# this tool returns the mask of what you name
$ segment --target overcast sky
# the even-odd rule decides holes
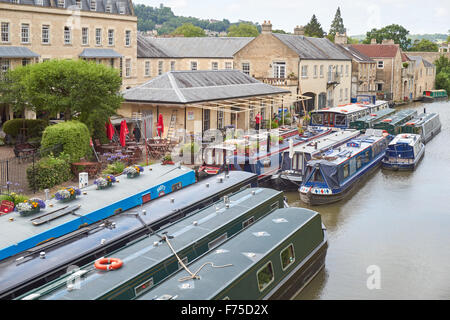
[[[214,19],[221,20],[225,18],[233,22],[244,20],[262,23],[265,20],[271,20],[274,29],[282,29],[291,33],[296,25],[304,25],[309,22],[312,15],[316,15],[324,30],[328,32],[338,5],[340,9],[348,35],[364,34],[372,28],[378,28],[394,23],[402,25],[412,34],[435,33],[447,33],[450,28],[450,0],[133,0],[134,3],[141,3],[152,6],[157,6],[161,3],[171,8],[176,15],[189,16],[205,19]]]

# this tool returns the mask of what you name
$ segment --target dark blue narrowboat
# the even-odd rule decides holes
[[[385,156],[382,161],[382,168],[392,170],[414,170],[420,161],[423,157],[425,153],[425,147],[423,143],[420,135],[416,134],[398,134],[389,144]]]

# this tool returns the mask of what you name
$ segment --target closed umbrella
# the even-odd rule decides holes
[[[111,141],[114,135],[114,131],[113,124],[112,126],[110,119],[106,124],[106,130],[107,138]]]
[[[157,126],[158,135],[161,137],[164,131],[164,127],[163,118],[162,114],[159,114],[159,116]]]
[[[121,123],[120,134],[120,143],[122,147],[125,147],[126,135],[129,133],[125,119],[124,121],[123,119]]]

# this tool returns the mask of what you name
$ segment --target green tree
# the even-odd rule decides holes
[[[205,32],[202,28],[195,26],[191,23],[186,23],[181,26],[175,29],[172,33],[174,35],[182,35],[185,37],[204,37],[206,36]]]
[[[424,39],[420,40],[415,40],[412,46],[409,50],[410,51],[416,51],[433,52],[437,52],[438,50],[438,45],[435,43],[431,41]]]
[[[288,33],[283,30],[279,29],[276,29],[272,31],[273,33],[282,34],[286,34]]]
[[[357,44],[359,43],[358,39],[349,37],[347,37],[347,43],[350,44]]]
[[[334,38],[336,34],[337,33],[338,33],[342,34],[346,32],[346,28],[344,26],[343,20],[341,16],[341,14],[340,7],[338,7],[331,25],[330,30],[327,37],[328,37],[330,41],[334,42]]]
[[[435,81],[435,85],[436,89],[444,89],[448,92],[450,92],[450,67],[446,67],[438,73],[437,73]]]
[[[450,59],[446,57],[446,56],[442,54],[434,63],[436,67],[436,74],[438,74],[442,71],[446,69],[450,68]]]
[[[366,39],[362,42],[370,45],[372,39],[376,39],[377,43],[381,43],[384,39],[393,39],[395,44],[399,44],[402,50],[406,51],[410,47],[411,43],[411,39],[408,38],[409,32],[408,30],[401,26],[396,24],[392,24],[379,29],[374,28],[370,31],[366,33]]]
[[[304,31],[304,32],[306,36],[315,37],[321,38],[324,37],[325,33],[322,28],[315,15],[313,13],[313,15],[309,23],[305,26]]]
[[[230,37],[257,37],[259,33],[257,27],[254,25],[246,23],[241,23],[238,25],[232,25],[229,27],[227,36]]]

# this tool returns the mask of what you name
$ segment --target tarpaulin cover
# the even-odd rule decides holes
[[[329,188],[332,189],[338,188],[340,187],[338,175],[338,166],[335,164],[331,162],[324,160],[313,160],[308,162],[308,166],[312,166],[312,167],[316,168],[318,165],[326,182]],[[309,179],[309,177],[306,178]]]

